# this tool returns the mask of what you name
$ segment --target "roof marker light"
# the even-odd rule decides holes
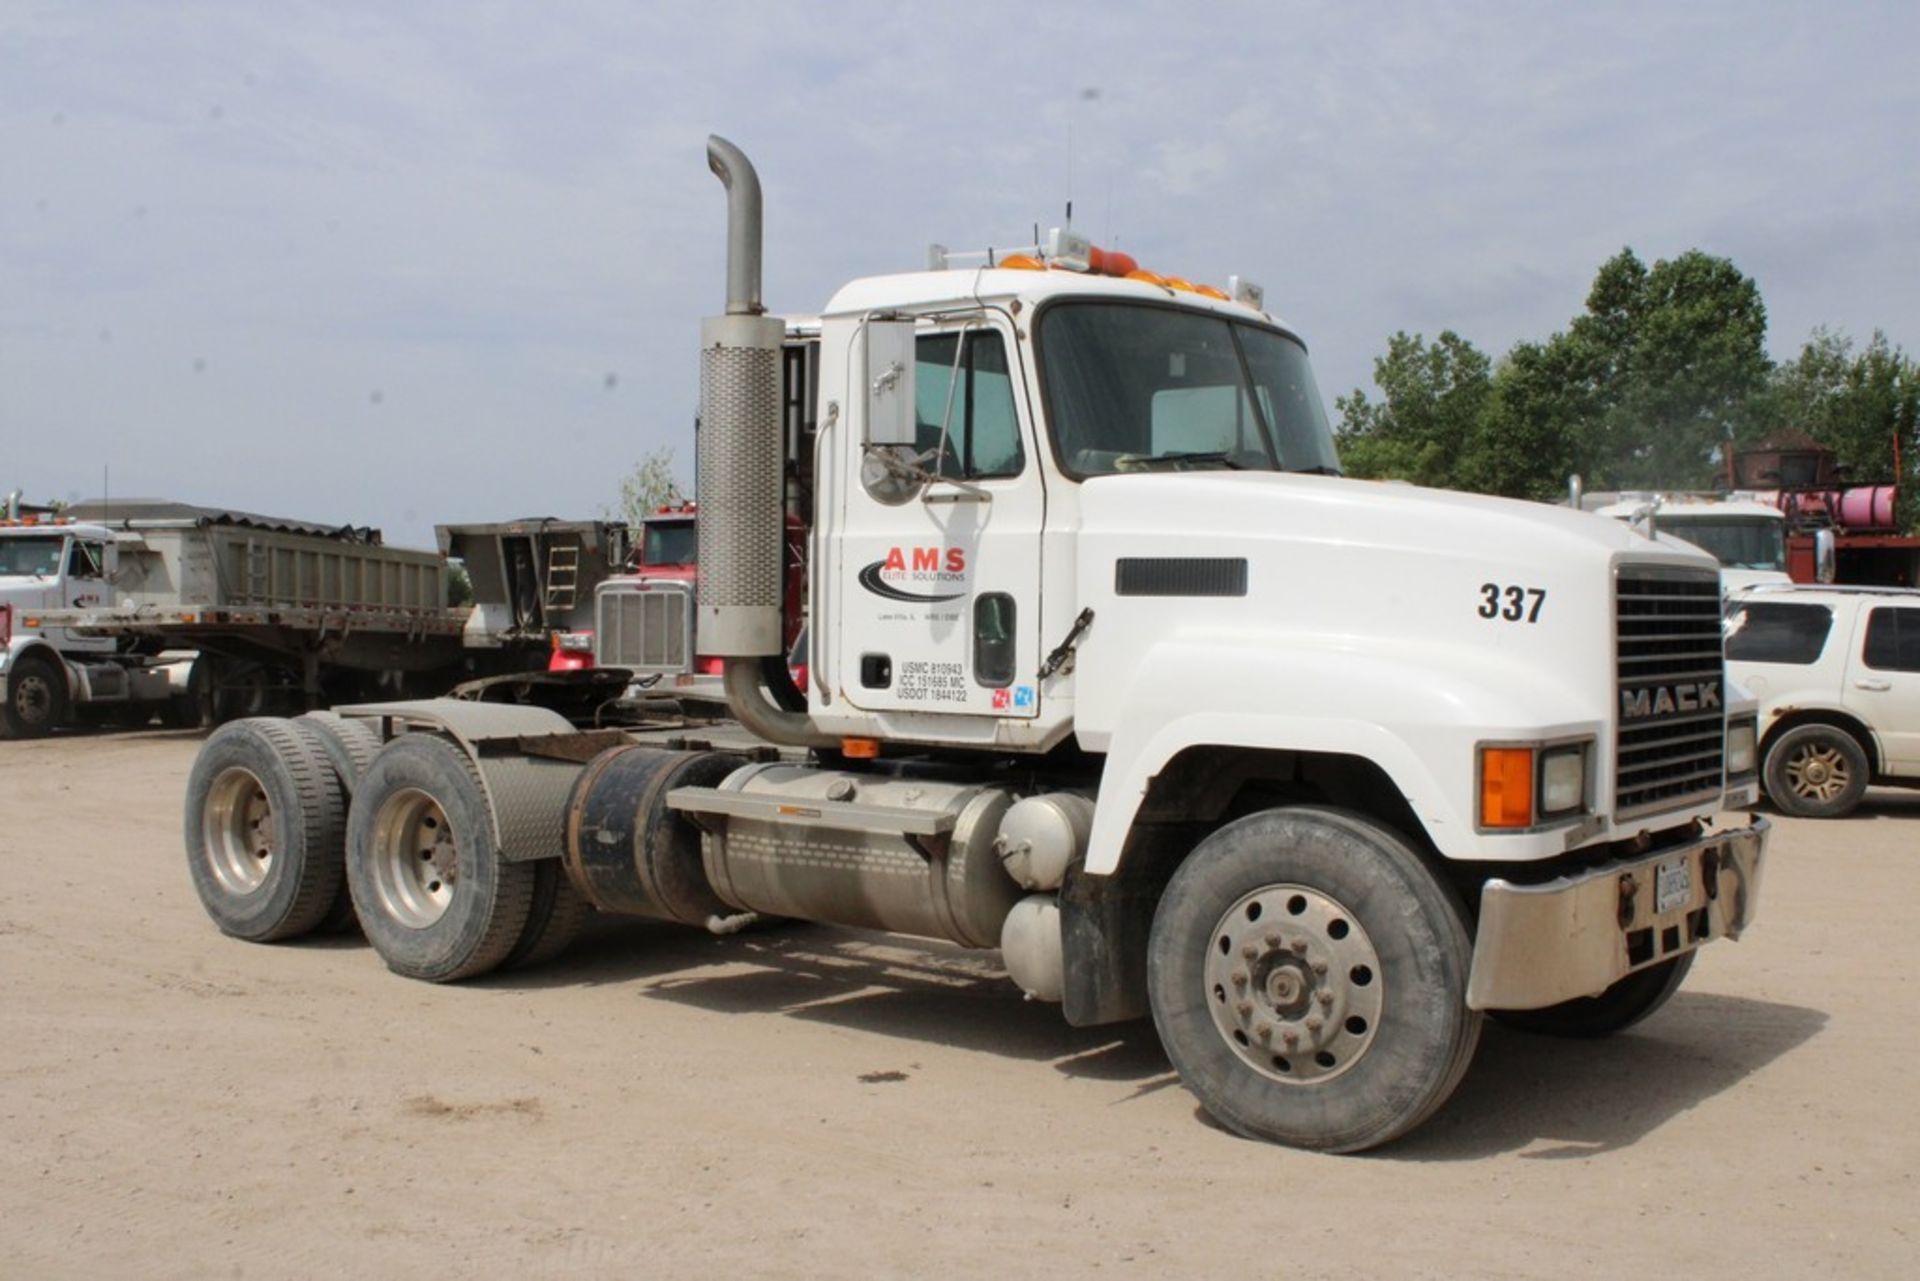
[[[1229,276],[1227,291],[1235,301],[1255,309],[1264,311],[1264,287],[1236,275]]]

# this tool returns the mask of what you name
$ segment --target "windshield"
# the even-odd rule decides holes
[[[1723,567],[1786,572],[1784,521],[1765,517],[1680,518],[1664,513],[1656,513],[1656,529],[1691,543],[1714,555]]]
[[[682,520],[670,522],[648,522],[645,526],[643,563],[647,565],[674,565],[693,564],[697,562],[697,541],[696,524],[692,521]]]
[[[1049,421],[1061,467],[1076,477],[1131,471],[1233,468],[1338,473],[1338,463],[1327,418],[1303,348],[1294,340],[1267,328],[1177,308],[1138,304],[1065,302],[1044,311],[1038,336]]]
[[[39,576],[51,578],[58,575],[64,536],[38,537],[14,537],[0,538],[0,576]]]

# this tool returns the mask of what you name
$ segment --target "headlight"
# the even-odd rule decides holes
[[[1549,746],[1514,745],[1482,746],[1479,750],[1479,826],[1486,830],[1524,830],[1577,816],[1588,810],[1588,767],[1589,741]]]
[[[1757,725],[1753,719],[1744,719],[1730,723],[1727,730],[1725,751],[1726,771],[1729,777],[1737,777],[1754,773],[1756,766]]]
[[[1542,755],[1540,793],[1541,797],[1540,811],[1543,817],[1555,817],[1584,809],[1586,772],[1584,747],[1577,745],[1568,747],[1549,749]]]

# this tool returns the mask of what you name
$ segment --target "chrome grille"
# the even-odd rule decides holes
[[[609,582],[596,592],[595,662],[597,666],[627,668],[638,674],[680,673],[692,670],[693,648],[692,590],[687,584],[655,582]]]
[[[1725,684],[1720,590],[1717,572],[1628,565],[1617,572],[1615,620],[1619,730],[1616,754],[1616,819],[1683,807],[1721,793],[1725,728]]]

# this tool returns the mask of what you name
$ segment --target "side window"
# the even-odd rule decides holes
[[[1726,657],[1731,660],[1809,665],[1818,660],[1831,630],[1832,610],[1827,606],[1799,603],[1755,602],[1738,607],[1727,622]]]
[[[71,543],[68,565],[68,577],[78,579],[97,579],[103,575],[103,563],[100,545],[76,541]]]
[[[962,334],[928,335],[917,339],[915,381],[918,451],[931,458],[928,468],[940,475],[968,479],[1008,477],[1021,473],[1024,463],[1012,384],[1005,348],[999,332],[975,328]]]
[[[1920,672],[1920,609],[1889,607],[1877,607],[1870,612],[1863,655],[1866,666],[1878,670]]]

